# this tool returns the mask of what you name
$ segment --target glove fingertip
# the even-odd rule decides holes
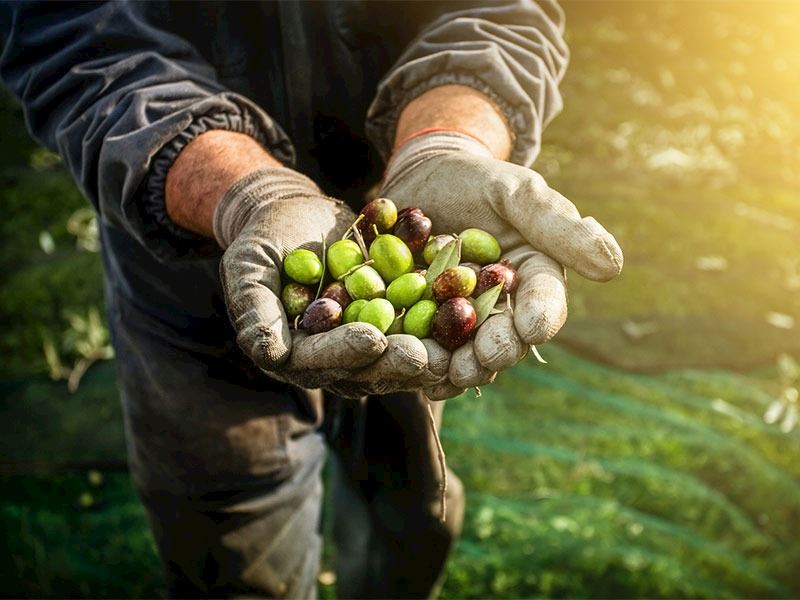
[[[526,356],[529,346],[521,338],[517,332],[512,317],[508,312],[490,317],[478,330],[474,342],[475,355],[482,366],[492,371],[502,371],[516,364]]]
[[[238,336],[238,341],[241,348],[260,368],[268,371],[277,369],[288,361],[292,348],[292,338],[288,326],[285,322],[272,327],[261,324],[257,324],[242,331]]]
[[[588,279],[599,282],[606,282],[618,276],[621,272],[624,262],[624,257],[621,248],[615,238],[601,225],[593,217],[585,217],[582,221],[585,230],[591,238],[590,244],[594,251],[583,254],[578,262],[574,266],[575,270],[582,276]]]

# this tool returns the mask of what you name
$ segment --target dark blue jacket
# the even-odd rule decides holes
[[[530,165],[538,152],[541,130],[562,106],[557,86],[567,61],[561,9],[552,1],[440,2],[298,2],[137,2],[73,3],[7,2],[0,5],[0,79],[23,104],[29,130],[39,142],[60,154],[87,198],[98,209],[110,303],[145,315],[172,342],[212,352],[231,336],[220,294],[217,269],[220,251],[211,243],[178,228],[165,216],[163,187],[167,171],[182,147],[204,130],[220,128],[244,132],[260,140],[272,153],[317,181],[326,192],[355,204],[378,178],[391,144],[398,113],[409,101],[429,88],[448,83],[466,84],[487,93],[505,113],[516,137],[511,161]]]

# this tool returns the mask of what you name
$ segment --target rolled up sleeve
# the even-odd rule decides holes
[[[530,166],[539,153],[542,130],[563,107],[558,85],[566,69],[569,53],[563,38],[564,24],[563,12],[555,2],[544,0],[539,2],[521,1],[485,3],[476,7],[461,3],[451,3],[430,24],[424,25],[380,83],[368,113],[366,127],[371,141],[385,158],[391,153],[398,117],[409,102],[429,89],[446,84],[468,85],[487,95],[504,114],[511,128],[514,141],[510,162]]]
[[[0,79],[21,101],[30,131],[41,144],[60,153],[85,195],[92,202],[105,222],[124,229],[162,260],[204,251],[211,243],[174,225],[167,216],[164,204],[164,183],[170,166],[183,147],[195,137],[210,129],[226,129],[249,134],[270,150],[278,159],[290,164],[295,160],[292,145],[280,126],[253,102],[220,86],[213,70],[188,42],[153,25],[147,18],[150,2],[77,3],[6,3],[0,16]]]

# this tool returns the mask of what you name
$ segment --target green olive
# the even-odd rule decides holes
[[[420,339],[430,337],[432,322],[437,310],[437,303],[431,300],[421,300],[415,304],[409,309],[404,318],[404,333],[415,336]]]
[[[495,262],[500,258],[501,252],[501,248],[496,238],[489,233],[483,230],[475,228],[470,228],[461,232],[459,236],[462,240],[461,259],[464,262],[473,262],[483,265],[489,264]]]
[[[357,321],[360,312],[369,301],[365,299],[360,299],[352,302],[345,308],[343,315],[343,323],[346,324]]]
[[[417,302],[421,298],[426,288],[426,279],[421,273],[407,273],[402,275],[390,283],[386,291],[386,297],[393,305],[396,309],[409,308]]]
[[[411,272],[414,268],[414,261],[412,253],[406,244],[399,238],[390,234],[383,234],[377,236],[370,246],[369,251],[370,258],[374,261],[374,267],[386,282],[392,282],[403,274]]]
[[[330,273],[333,278],[338,279],[348,271],[354,267],[364,262],[364,258],[358,244],[352,240],[339,240],[331,245],[327,251],[327,266]]]
[[[372,324],[384,334],[395,320],[395,312],[393,306],[388,300],[381,298],[376,298],[369,301],[360,311],[358,317],[358,321]]]
[[[323,273],[323,266],[321,261],[315,253],[305,249],[298,249],[289,253],[284,260],[284,269],[287,275],[296,282],[307,285],[318,283]]]
[[[354,300],[363,299],[371,300],[372,298],[384,297],[386,289],[385,284],[379,273],[375,269],[368,265],[358,269],[345,278],[345,286],[347,291]]]

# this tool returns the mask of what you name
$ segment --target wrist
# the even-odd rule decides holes
[[[213,235],[212,221],[215,208],[228,188],[248,174],[266,167],[281,167],[280,163],[257,141],[247,134],[225,130],[211,130],[201,134],[183,148],[169,169],[164,186],[164,200],[167,215],[172,222],[186,230],[208,237]]]
[[[509,159],[513,142],[512,131],[504,114],[489,97],[475,89],[462,85],[443,85],[429,90],[408,103],[402,111],[398,120],[394,141],[394,150],[420,132],[425,131],[450,130],[457,131],[481,141],[491,152],[494,157],[503,160]]]
[[[309,178],[292,169],[280,166],[269,166],[248,173],[230,186],[216,205],[213,212],[211,229],[217,242],[223,249],[228,247],[239,234],[255,211],[274,201],[295,197],[324,196],[318,186]]]
[[[411,135],[409,139],[396,148],[389,160],[384,176],[383,187],[385,188],[421,163],[440,155],[455,153],[465,153],[486,158],[495,158],[494,153],[482,141],[467,133],[455,129],[439,128],[432,128]]]

